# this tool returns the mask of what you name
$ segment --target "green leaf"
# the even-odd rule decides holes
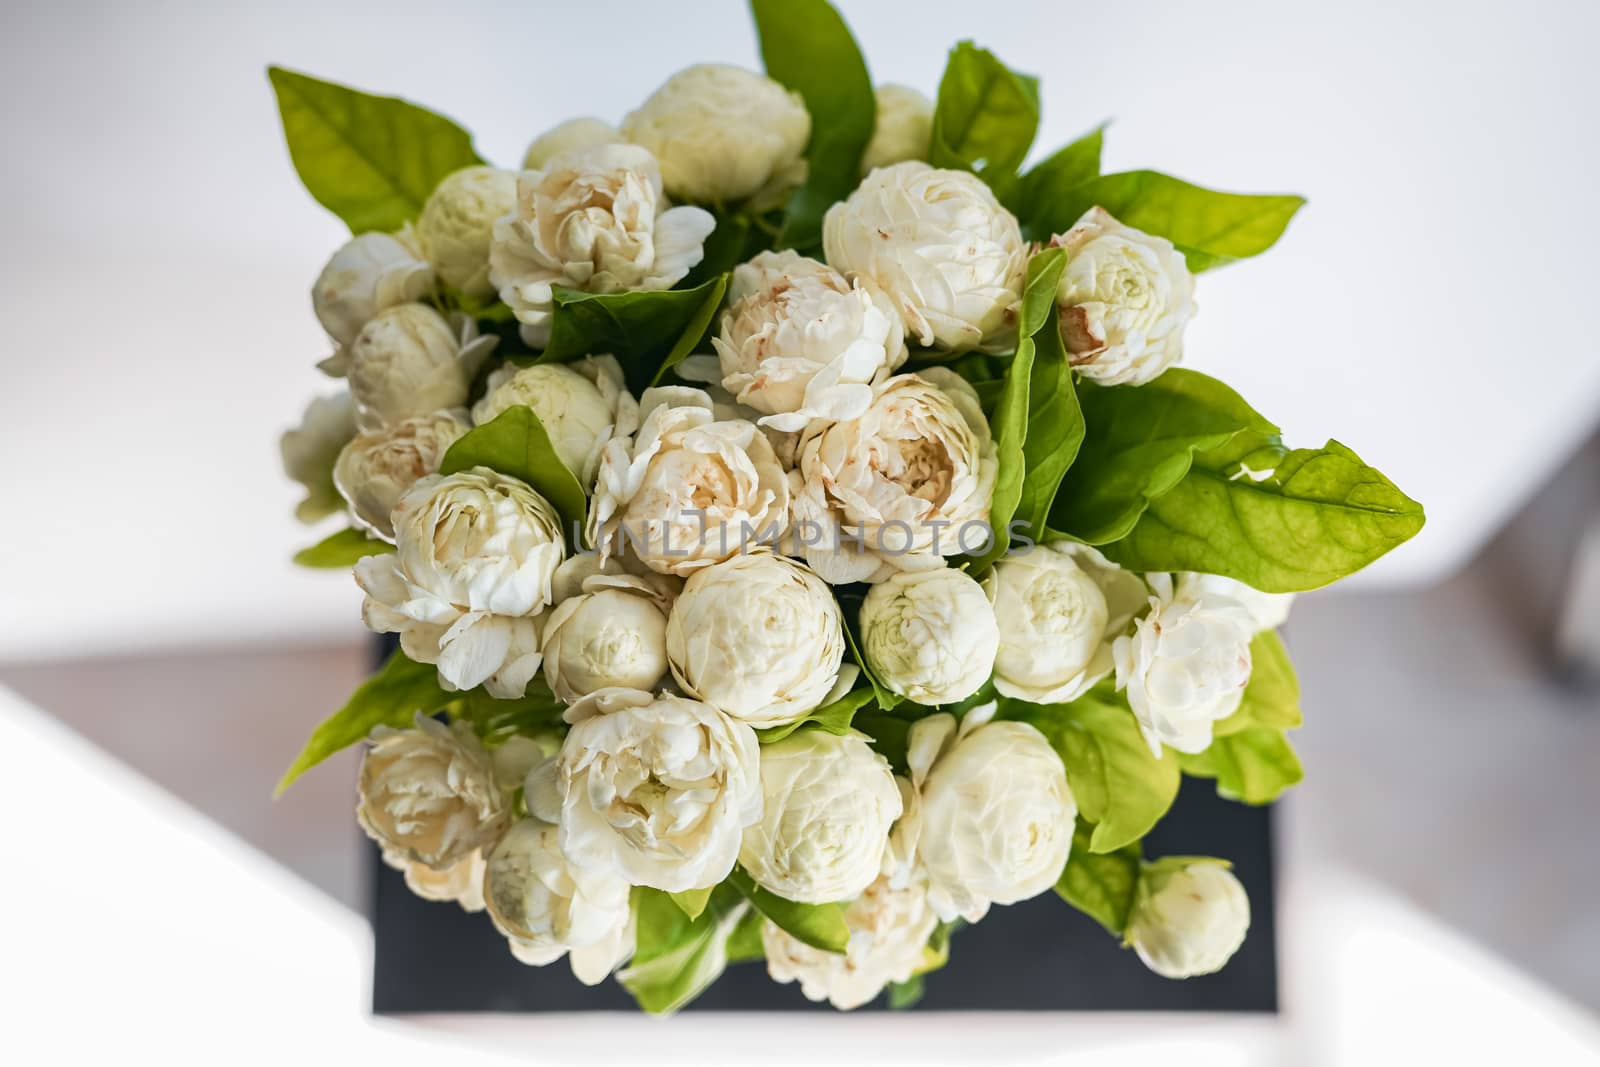
[[[1271,804],[1283,791],[1303,780],[1302,766],[1282,730],[1253,726],[1216,739],[1204,752],[1197,755],[1179,754],[1183,772],[1199,777],[1216,778],[1219,796],[1251,805]]]
[[[844,635],[852,658],[873,690],[879,709],[888,710],[901,703],[903,697],[891,690],[880,681],[862,653],[856,631],[859,625],[859,610],[863,597],[854,595],[839,595]]]
[[[761,933],[765,919],[758,911],[748,907],[730,935],[727,946],[728,963],[742,962],[751,960],[764,959],[765,951]]]
[[[875,126],[875,99],[871,78],[857,44],[842,17],[827,0],[752,0],[751,5],[767,74],[801,96],[811,117],[811,137],[806,152],[807,180],[791,197],[779,243],[782,247],[810,248],[821,243],[821,220],[828,207],[849,195],[859,180],[860,159]]]
[[[704,912],[715,886],[706,888],[670,893],[670,897],[687,918],[691,920],[697,919]]]
[[[1264,631],[1256,635],[1251,644],[1252,670],[1249,683],[1242,696],[1239,708],[1232,715],[1214,724],[1213,737],[1224,737],[1250,727],[1259,726],[1280,730],[1298,728],[1302,723],[1298,682],[1290,660],[1279,636],[1274,631]]]
[[[275,789],[275,796],[282,795],[299,776],[335,753],[363,740],[378,726],[401,728],[411,726],[417,713],[429,715],[448,705],[456,696],[440,689],[434,665],[416,663],[397,651],[389,658],[381,669],[360,685],[341,709],[318,725]]]
[[[650,383],[664,360],[682,345],[696,320],[709,321],[710,315],[703,310],[709,299],[720,301],[726,285],[726,277],[720,275],[693,288],[659,291],[634,291],[604,294],[591,293],[555,286],[551,338],[537,362],[563,362],[593,354],[614,354],[623,366],[630,389],[638,393]],[[698,334],[688,344],[687,353],[702,339]]]
[[[758,226],[753,225],[751,218],[743,213],[732,213],[718,209],[709,209],[715,218],[715,227],[703,246],[703,256],[680,284],[680,289],[696,288],[746,261],[759,251],[769,247],[767,233]]]
[[[1053,317],[1033,338],[1036,348],[1031,370],[1027,435],[1024,449],[1026,471],[1016,513],[1036,539],[1044,536],[1048,514],[1064,476],[1073,467],[1085,435],[1085,423],[1074,386],[1070,362],[1061,339],[1058,323]]]
[[[923,998],[925,991],[925,981],[922,975],[916,975],[906,981],[891,983],[888,988],[888,1005],[891,1010],[906,1010],[916,1005]]]
[[[562,463],[537,415],[527,405],[517,405],[506,410],[489,422],[466,433],[447,449],[439,471],[446,475],[481,466],[523,481],[543,496],[561,516],[565,535],[574,546],[580,540],[587,511],[587,499],[576,475]]]
[[[311,568],[349,568],[360,559],[371,555],[393,553],[396,547],[388,543],[368,536],[362,531],[348,527],[331,535],[316,544],[299,551],[292,557],[294,563]]]
[[[722,303],[729,280],[729,274],[721,274],[708,283],[708,291],[699,308],[689,320],[679,338],[657,369],[651,380],[651,386],[660,385],[667,374],[697,348],[712,328],[712,322]]]
[[[1102,550],[1114,561],[1137,572],[1192,571],[1229,576],[1263,592],[1297,592],[1318,588],[1357,571],[1416,534],[1424,524],[1424,509],[1346,447],[1332,440],[1321,449],[1287,450],[1275,441],[1260,445],[1248,433],[1226,444],[1195,454],[1189,472],[1167,492],[1151,502],[1129,534]]]
[[[869,686],[849,692],[837,699],[814,710],[795,722],[774,727],[756,730],[757,736],[762,745],[782,740],[801,727],[810,724],[836,736],[850,733],[856,712],[876,700],[876,692]]]
[[[726,969],[730,939],[750,908],[726,884],[714,890],[703,913],[691,921],[667,893],[640,887],[633,890],[633,904],[636,921],[636,949],[629,966],[616,974],[618,982],[632,993],[643,1010],[659,1015],[677,1011],[710,986]]]
[[[1169,491],[1188,473],[1194,453],[1226,444],[1240,435],[1251,434],[1254,442],[1264,442],[1276,436],[1278,428],[1254,411],[1237,393],[1223,383],[1197,372],[1174,367],[1145,385],[1102,387],[1081,381],[1077,393],[1086,431],[1077,463],[1067,474],[1049,514],[1049,526],[1090,544],[1100,545],[1126,537],[1152,500]]]
[[[448,708],[453,718],[468,722],[478,737],[493,745],[515,735],[531,736],[560,728],[566,705],[557,699],[542,676],[535,676],[529,683],[522,697],[509,699],[495,698],[480,686],[463,693],[445,694],[453,698]]]
[[[788,901],[758,886],[742,868],[735,867],[727,881],[736,889],[763,915],[792,936],[806,944],[823,951],[843,954],[847,948],[850,932],[845,920],[843,904],[834,903],[814,905]]]
[[[1057,894],[1070,905],[1092,918],[1115,936],[1122,937],[1136,896],[1142,865],[1142,848],[1136,840],[1109,852],[1097,853],[1091,850],[1093,828],[1080,818],[1074,829],[1072,848],[1065,868],[1055,887]]]
[[[952,49],[938,90],[930,150],[930,162],[936,167],[971,170],[992,186],[1004,186],[1012,180],[1030,149],[1039,121],[1037,79],[1012,71],[989,51],[963,41]]]
[[[1298,209],[1305,203],[1304,198],[1292,195],[1246,195],[1212,191],[1154,171],[1142,170],[1100,176],[1042,199],[1035,207],[1031,229],[1040,236],[1064,233],[1089,209],[1099,205],[1124,224],[1168,239],[1185,254],[1190,270],[1198,272],[1262,253],[1277,241]]]
[[[856,717],[853,726],[871,738],[875,749],[886,759],[897,773],[906,773],[907,742],[911,720],[891,714],[872,712],[864,712]]]
[[[467,132],[448,119],[404,100],[367,94],[274,66],[267,71],[275,92],[293,165],[311,196],[347,223],[353,233],[395,230],[416,217],[440,180],[457,170],[482,163]]]
[[[1053,235],[1032,225],[1034,218],[1046,215],[1052,201],[1075,187],[1100,175],[1104,123],[1088,134],[1058,150],[1029,170],[1015,188],[1011,206],[1030,238],[1045,239]]]

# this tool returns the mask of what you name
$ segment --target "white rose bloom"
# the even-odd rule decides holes
[[[1000,630],[1000,648],[994,665],[995,687],[1001,694],[1039,704],[1066,703],[1078,698],[1114,670],[1112,643],[1146,605],[1149,592],[1141,579],[1112,563],[1091,546],[1065,541],[1012,554],[997,560],[983,583]]]
[[[517,179],[515,172],[475,165],[455,172],[444,178],[429,197],[415,226],[418,245],[443,282],[470,297],[481,299],[494,295],[494,287],[489,280],[489,253],[495,221],[516,209]]]
[[[580,869],[619,873],[628,883],[675,893],[715,885],[727,876],[736,861],[744,828],[760,819],[762,807],[758,743],[754,731],[699,701],[663,693],[658,696],[635,690],[613,689],[598,691],[568,708],[564,719],[573,725],[558,756],[529,774],[524,791],[532,814],[561,826],[561,848]]]
[[[449,868],[475,850],[492,846],[510,823],[508,792],[494,774],[490,757],[465,724],[447,725],[418,713],[414,728],[399,730],[381,726],[372,731],[372,747],[365,753],[359,776],[358,822],[370,838],[398,857],[436,869]]]
[[[538,416],[562,462],[587,486],[592,484],[604,445],[614,437],[626,437],[638,429],[638,403],[627,390],[620,365],[613,356],[601,354],[564,364],[543,364],[520,368],[510,362],[490,373],[486,394],[473,408],[473,421],[481,426],[513,406],[526,405]]]
[[[907,358],[900,319],[885,297],[859,281],[853,283],[825,265],[789,250],[762,253],[734,270],[729,291],[729,308],[713,341],[720,372],[716,376],[737,402],[764,414],[759,423],[780,431],[798,431],[815,419],[839,420],[860,417],[872,402],[874,387]]]
[[[1056,293],[1063,338],[1075,370],[1099,385],[1137,385],[1148,382],[1181,358],[1183,329],[1195,311],[1192,276],[1183,257],[1168,240],[1125,226],[1099,207],[1092,208],[1066,233],[1052,238],[1051,245],[1067,249],[1069,257]]]
[[[430,306],[413,302],[386,309],[367,322],[349,348],[348,383],[357,408],[358,424],[364,429],[374,429],[418,415],[465,407],[472,382],[482,361],[498,342],[495,336],[479,336],[472,320],[462,317],[454,324]]]
[[[356,236],[338,250],[323,269],[313,289],[313,305],[318,320],[336,343],[343,347],[353,342],[363,326],[381,310],[422,299],[433,286],[433,271],[416,246],[414,235],[408,228],[396,234],[367,233]],[[327,369],[338,374],[345,373],[337,356]]]
[[[633,952],[629,884],[612,874],[582,869],[570,863],[560,849],[558,826],[527,817],[514,824],[489,855],[484,882],[484,898],[495,927],[510,940],[513,953],[524,963],[543,966],[566,954],[576,976],[588,986],[600,983]]]
[[[848,275],[864,277],[886,293],[900,312],[908,332],[923,344],[952,354],[975,350],[1002,352],[1013,348],[1028,254],[1017,220],[998,203],[989,187],[969,172],[935,169],[922,162],[908,161],[873,170],[848,199],[829,208],[824,221],[824,245],[828,264]]]
[[[769,78],[734,66],[706,64],[691,66],[673,75],[635,111],[624,119],[621,130],[626,140],[650,150],[659,159],[666,192],[681,199],[720,204],[766,192],[765,201],[804,179],[803,155],[811,133],[811,119],[800,97]]]
[[[890,829],[902,812],[902,798],[888,762],[859,733],[838,736],[819,729],[805,729],[761,748],[760,777],[763,796],[763,819],[744,831],[739,862],[757,884],[787,900],[816,904],[854,899],[879,877]]]
[[[391,543],[395,540],[391,514],[400,497],[421,478],[437,472],[447,450],[471,427],[461,413],[453,411],[441,411],[405,419],[388,426],[359,433],[341,450],[333,470],[333,481],[348,506],[354,524]]]
[[[402,649],[413,661],[437,664],[441,685],[450,690],[466,690],[482,684],[492,696],[505,699],[521,697],[540,666],[540,614],[552,601],[552,577],[566,550],[558,514],[539,494],[521,482],[481,467],[447,476],[431,475],[422,479],[403,495],[392,514],[398,552],[364,558],[355,565],[355,579],[364,591],[363,622],[376,633],[398,632]]]
[[[813,1002],[828,1000],[839,1010],[850,1010],[871,1002],[888,984],[907,981],[926,965],[926,948],[939,920],[929,904],[927,890],[922,885],[894,888],[882,877],[846,907],[845,917],[851,936],[844,955],[812,948],[768,921],[762,926],[762,939],[770,977],[781,984],[799,980],[802,994]]]
[[[382,854],[383,863],[403,873],[406,885],[416,896],[431,902],[455,902],[466,912],[475,913],[484,910],[483,879],[485,864],[482,850],[475,850],[446,867],[436,869],[410,860],[406,855],[391,849],[383,849]]]
[[[862,176],[874,169],[906,161],[925,161],[929,153],[935,104],[920,92],[902,85],[883,84],[875,91],[876,113],[874,132],[864,151],[861,163]]]
[[[280,455],[285,474],[306,489],[306,496],[295,508],[295,516],[302,522],[313,523],[341,509],[342,501],[335,483],[334,468],[341,451],[356,434],[355,409],[348,392],[315,398],[308,406],[298,427],[285,432],[280,439]]]
[[[1163,744],[1185,753],[1199,753],[1211,744],[1213,723],[1236,711],[1252,671],[1250,643],[1255,630],[1249,612],[1235,601],[1213,596],[1198,598],[1175,586],[1169,574],[1152,574],[1145,577],[1153,593],[1148,614],[1136,624],[1132,634],[1118,637],[1113,646],[1117,689],[1124,690],[1152,752],[1159,757]]]
[[[752,422],[720,418],[706,392],[686,387],[659,387],[646,390],[641,399],[642,424],[633,438],[608,441],[602,456],[588,516],[588,535],[604,561],[628,548],[637,559],[658,573],[683,576],[778,538],[788,526],[788,479],[769,440]]]
[[[943,712],[916,721],[909,734],[907,760],[917,796],[913,814],[900,829],[914,846],[917,863],[928,879],[931,903],[942,919],[978,921],[992,904],[1010,904],[1036,896],[1056,883],[1068,859],[1077,811],[1060,758],[1036,728],[1020,722],[992,721],[994,703],[967,712],[958,727],[954,716]]]
[[[882,684],[920,704],[932,705],[956,702],[976,693],[989,678],[999,649],[1000,633],[994,613],[981,585],[963,570],[945,569],[899,573],[872,587],[862,603],[859,616],[861,651]]]
[[[1243,943],[1250,923],[1249,901],[1243,886],[1227,867],[1215,862],[1195,862],[1179,868],[1161,867],[1146,875],[1139,886],[1138,897],[1128,924],[1127,937],[1144,964],[1163,977],[1179,979],[1213,973],[1221,969]]]
[[[540,170],[523,171],[518,177],[516,210],[496,222],[490,256],[491,280],[520,323],[524,341],[539,348],[549,341],[555,284],[595,293],[669,289],[703,258],[703,242],[716,226],[713,216],[698,207],[666,207],[656,160],[647,150],[634,145],[603,145],[554,157]]]
[[[568,120],[539,135],[529,144],[522,162],[522,170],[540,170],[556,156],[606,145],[624,143],[624,139],[617,129],[604,121],[594,117],[581,117]]]
[[[1182,593],[1196,599],[1209,600],[1221,599],[1231,601],[1243,607],[1249,614],[1255,632],[1277,629],[1286,622],[1295,597],[1293,593],[1276,594],[1261,592],[1242,582],[1219,575],[1186,573],[1179,575],[1178,581]]]
[[[866,412],[857,419],[810,427],[796,444],[791,483],[794,550],[831,584],[881,580],[899,571],[942,567],[942,558],[983,549],[991,535],[987,525],[997,470],[997,450],[974,389],[947,368],[935,368],[888,379]]]
[[[758,729],[791,723],[824,703],[839,677],[845,646],[839,606],[826,583],[797,562],[762,552],[736,556],[691,574],[673,607],[667,623],[667,654],[673,676],[685,692]]]
[[[618,688],[654,691],[668,672],[667,645],[667,616],[672,598],[645,579],[625,574],[594,573],[583,579],[580,593],[561,599],[545,623],[542,648],[545,678],[557,698],[569,704],[601,689]]]

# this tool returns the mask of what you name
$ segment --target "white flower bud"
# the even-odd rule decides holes
[[[892,690],[920,704],[933,705],[957,702],[978,691],[991,674],[1001,638],[993,611],[979,583],[961,570],[945,569],[898,573],[871,588],[860,608],[861,651],[880,681]]]
[[[480,299],[491,296],[495,290],[489,279],[489,252],[495,221],[516,209],[516,174],[484,165],[461,169],[445,177],[430,195],[415,226],[419,246],[443,282],[467,296]]]
[[[671,600],[645,580],[628,575],[597,573],[583,579],[582,592],[560,601],[545,623],[542,650],[546,680],[557,698],[569,704],[604,688],[621,688],[654,691],[668,672],[667,647],[667,612]]]
[[[341,451],[356,433],[354,404],[347,392],[313,399],[306,409],[299,426],[284,433],[280,440],[280,453],[284,470],[288,477],[305,488],[306,496],[295,508],[295,516],[302,522],[313,523],[339,510],[342,503],[334,478],[335,465]]]
[[[829,208],[824,221],[824,245],[828,264],[848,275],[864,277],[885,292],[900,312],[908,332],[922,344],[953,354],[976,349],[1000,353],[1014,346],[1027,253],[1018,221],[998,203],[989,187],[969,172],[930,168],[926,163],[908,161],[872,171],[848,199]]]
[[[846,907],[845,918],[851,936],[844,955],[808,946],[769,921],[762,926],[762,940],[770,977],[781,984],[798,980],[804,997],[816,1003],[827,999],[838,1010],[850,1010],[869,1003],[890,983],[907,981],[927,965],[927,945],[938,923],[924,886],[893,887],[882,877]]]
[[[1242,582],[1218,575],[1186,573],[1179,575],[1178,582],[1184,593],[1194,599],[1210,601],[1221,599],[1236,603],[1248,612],[1255,632],[1276,629],[1286,622],[1295,597],[1293,593],[1274,594],[1261,592]]]
[[[929,153],[935,104],[919,91],[902,85],[885,84],[878,87],[875,92],[876,114],[874,132],[863,153],[860,170],[863,176],[874,169],[906,161],[925,161]]]
[[[399,305],[379,313],[364,326],[349,349],[349,387],[356,404],[358,423],[364,429],[374,429],[414,416],[465,407],[472,380],[484,356],[494,347],[497,337],[478,337],[474,322],[463,318],[457,327],[430,306],[415,303]]]
[[[593,483],[602,449],[609,439],[630,436],[639,426],[638,404],[626,388],[621,368],[614,356],[603,354],[564,364],[541,364],[522,368],[508,362],[489,375],[486,394],[473,408],[473,421],[481,426],[511,407],[526,404],[539,419],[559,457],[586,487]]]
[[[400,497],[422,477],[436,473],[448,448],[471,427],[460,413],[442,411],[398,421],[390,426],[357,434],[340,452],[332,474],[337,490],[347,503],[354,524],[391,543],[395,540],[391,514]]]
[[[692,201],[718,203],[745,199],[767,190],[769,200],[777,191],[768,187],[791,187],[804,179],[803,155],[811,132],[811,119],[800,97],[769,78],[734,66],[706,64],[691,66],[673,75],[621,124],[625,139],[650,150],[660,161],[664,186],[671,196]]]
[[[578,152],[605,145],[625,143],[621,133],[608,123],[594,117],[581,117],[568,120],[539,135],[529,144],[522,162],[522,170],[540,170],[556,156],[572,152]]]
[[[1136,903],[1128,922],[1127,939],[1147,967],[1164,977],[1178,979],[1213,973],[1221,969],[1243,943],[1250,923],[1249,901],[1244,889],[1232,872],[1218,862],[1196,862],[1176,868],[1159,863],[1141,880]]]
[[[406,885],[416,896],[431,902],[455,902],[467,913],[474,913],[484,910],[483,879],[485,864],[481,850],[475,850],[447,867],[436,869],[411,860],[405,854],[385,848],[382,852],[383,863],[403,873]]]
[[[336,252],[320,274],[313,290],[313,307],[324,329],[341,346],[352,343],[363,326],[379,312],[398,305],[422,299],[433,286],[433,271],[414,244],[414,236],[408,229],[396,234],[366,233],[354,237]]]

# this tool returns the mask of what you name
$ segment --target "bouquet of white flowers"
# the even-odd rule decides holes
[[[516,171],[487,165],[453,122],[413,105],[272,69],[291,156],[309,191],[353,230],[313,286],[313,308],[335,345],[320,367],[346,389],[316,402],[282,444],[286,468],[307,490],[301,517],[346,513],[349,526],[296,557],[310,566],[353,567],[369,629],[398,637],[399,652],[311,737],[282,786],[335,751],[365,741],[358,821],[419,895],[486,912],[519,960],[541,966],[563,957],[591,985],[613,974],[653,1013],[682,1007],[734,961],[764,958],[772,978],[847,1010],[891,987],[902,1004],[948,956],[952,928],[1052,889],[1168,977],[1218,970],[1246,937],[1250,906],[1223,859],[1143,856],[1140,841],[1172,805],[1182,774],[1213,778],[1224,797],[1263,805],[1302,777],[1285,733],[1301,722],[1295,678],[1277,635],[1291,596],[1354,572],[1419,531],[1423,509],[1342,444],[1289,450],[1276,427],[1216,379],[1178,368],[1198,273],[1267,250],[1303,203],[1298,197],[1219,194],[1150,170],[1102,173],[1099,129],[1025,167],[1039,119],[1039,83],[967,42],[954,48],[934,101],[901,86],[875,86],[846,26],[825,0],[752,0],[767,73],[700,65],[676,73],[618,125],[578,118],[536,137]]]

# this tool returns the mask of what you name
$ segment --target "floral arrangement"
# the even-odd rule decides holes
[[[335,348],[320,368],[346,385],[283,438],[285,467],[307,490],[300,517],[348,516],[346,527],[296,557],[312,567],[353,567],[369,629],[398,637],[398,652],[312,735],[279,788],[335,751],[364,741],[358,821],[419,896],[484,912],[524,963],[567,961],[586,984],[615,976],[649,1012],[675,1011],[737,961],[763,959],[772,978],[847,1010],[888,992],[902,1006],[949,957],[952,930],[1051,889],[1166,977],[1221,969],[1246,936],[1250,905],[1225,859],[1144,856],[1140,841],[1172,804],[1183,774],[1213,779],[1224,797],[1263,805],[1302,777],[1286,733],[1301,722],[1295,676],[1276,632],[1293,594],[1343,578],[1418,532],[1423,509],[1341,444],[1290,450],[1274,425],[1218,380],[1177,367],[1200,273],[1267,250],[1303,203],[1298,197],[1220,194],[1150,170],[1102,173],[1099,129],[1026,166],[1039,119],[1039,83],[968,42],[953,49],[935,97],[873,82],[846,25],[823,0],[753,0],[766,72],[698,65],[674,74],[618,125],[578,118],[536,137],[517,171],[486,165],[462,128],[420,107],[272,69],[288,145],[304,185],[353,231],[316,281],[312,303]]]

